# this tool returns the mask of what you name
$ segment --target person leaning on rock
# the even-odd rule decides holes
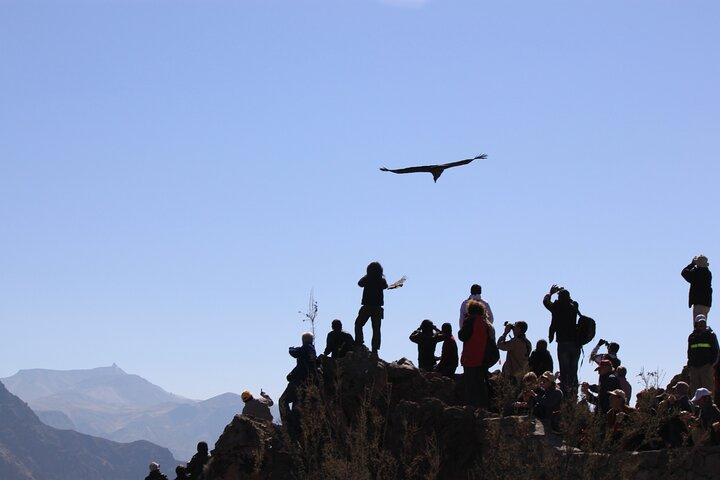
[[[157,462],[153,462],[149,464],[149,474],[145,478],[145,480],[168,480],[168,477],[160,471],[160,466]]]
[[[290,404],[295,404],[298,400],[298,390],[309,382],[316,382],[318,378],[318,372],[316,351],[314,345],[314,338],[313,334],[309,332],[304,332],[301,338],[302,345],[297,347],[289,347],[288,351],[289,355],[296,359],[296,365],[287,377],[288,385],[279,400],[279,407],[281,419],[285,425],[289,417],[290,409]]]
[[[251,392],[247,391],[242,392],[241,397],[244,403],[244,407],[241,415],[249,416],[270,422],[274,421],[270,408],[274,403],[270,396],[268,395],[261,389],[260,394],[261,398],[255,398]]]
[[[433,371],[436,363],[435,351],[437,344],[441,342],[444,338],[440,335],[440,331],[431,320],[426,319],[421,322],[420,327],[414,331],[409,337],[410,341],[418,345],[418,368],[427,371]]]
[[[700,313],[707,317],[712,303],[712,275],[709,269],[709,263],[707,258],[703,255],[699,255],[694,257],[690,264],[683,269],[681,273],[682,277],[690,284],[688,304],[693,309],[692,314],[693,321]]]

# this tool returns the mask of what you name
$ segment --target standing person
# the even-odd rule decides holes
[[[718,341],[714,332],[707,326],[705,316],[699,313],[694,320],[694,329],[688,338],[687,362],[690,391],[693,392],[700,388],[705,388],[711,390],[714,388],[714,381],[713,366],[716,362],[718,358]]]
[[[279,408],[282,422],[286,424],[290,410],[290,403],[295,404],[298,400],[298,389],[307,383],[317,380],[317,358],[314,343],[314,338],[313,334],[309,332],[304,332],[301,338],[302,345],[297,347],[289,347],[288,351],[291,356],[296,359],[296,365],[287,377],[288,385],[279,400]]]
[[[580,346],[577,342],[576,335],[578,308],[578,303],[571,299],[569,291],[553,284],[550,290],[543,300],[543,305],[552,313],[549,331],[549,342],[551,343],[556,336],[558,341],[557,354],[560,372],[560,384],[566,398],[573,398],[577,396],[577,388],[578,382],[577,375],[578,363],[580,355]],[[557,300],[551,303],[551,296],[557,292]]]
[[[426,319],[421,322],[420,327],[413,332],[408,339],[418,345],[418,368],[422,370],[429,371],[434,370],[436,361],[435,352],[437,343],[442,342],[442,336],[437,334],[440,332],[430,319]]]
[[[601,423],[604,424],[605,415],[610,408],[610,392],[621,388],[618,380],[613,371],[612,363],[608,360],[602,360],[595,370],[598,371],[599,377],[598,384],[590,385],[584,381],[582,385],[582,391],[589,403],[596,405],[595,413],[600,415]]]
[[[464,375],[466,386],[467,405],[488,409],[487,366],[484,361],[489,342],[495,342],[495,332],[493,327],[487,320],[487,314],[483,305],[475,300],[468,303],[468,316],[458,334],[459,339],[463,342],[463,348],[461,356],[461,363],[464,369]]]
[[[210,459],[208,444],[204,441],[200,441],[197,445],[197,452],[187,464],[186,470],[188,475],[191,480],[203,479],[204,472],[203,471],[205,466]]]
[[[507,351],[506,360],[502,368],[503,375],[515,385],[519,384],[525,374],[529,369],[529,365],[528,361],[532,346],[531,342],[526,338],[526,333],[528,326],[525,321],[519,321],[513,324],[506,322],[503,334],[498,338],[497,345],[499,350]],[[511,331],[513,335],[513,339],[507,340],[507,336]]]
[[[528,360],[530,371],[534,372],[539,379],[546,371],[553,372],[554,370],[554,365],[552,357],[548,349],[547,340],[541,339],[536,342],[536,348],[531,353]]]
[[[625,394],[626,401],[629,402],[632,397],[632,387],[626,378],[627,374],[627,369],[623,366],[618,366],[615,371],[616,376],[621,389]]]
[[[168,477],[160,471],[160,466],[157,462],[153,462],[149,464],[149,474],[145,478],[145,480],[168,480]]]
[[[590,360],[598,364],[605,359],[610,360],[616,370],[621,365],[621,361],[617,355],[620,347],[618,343],[614,342],[609,342],[601,338],[590,353]],[[607,346],[607,353],[598,353],[601,346]]]
[[[707,318],[712,302],[712,275],[709,269],[709,263],[707,258],[703,255],[699,255],[694,257],[690,264],[683,269],[681,273],[682,277],[690,284],[688,305],[693,308],[692,317],[694,320],[698,314],[704,314]]]
[[[487,319],[490,324],[494,324],[494,319],[492,311],[489,305],[485,300],[481,298],[482,288],[479,284],[472,284],[470,291],[470,296],[462,302],[460,309],[459,328],[462,328],[464,320],[468,315],[468,305],[470,301],[476,301],[483,305],[487,314]]]
[[[253,417],[270,422],[274,421],[270,408],[274,403],[270,396],[268,395],[261,389],[260,394],[261,398],[255,398],[251,392],[247,391],[242,392],[241,398],[244,403],[244,407],[242,413],[244,415]]]
[[[373,354],[377,355],[381,344],[381,322],[384,317],[384,290],[396,288],[402,285],[402,280],[389,287],[383,273],[383,268],[379,262],[372,262],[367,266],[366,273],[358,282],[358,286],[363,287],[363,293],[361,303],[361,307],[355,322],[355,341],[357,345],[364,345],[363,327],[370,318],[373,333],[371,344]]]
[[[453,378],[455,374],[459,361],[457,344],[455,338],[452,333],[452,327],[450,323],[444,323],[441,328],[441,333],[443,342],[440,361],[435,368],[436,371],[446,377]]]
[[[326,347],[324,351],[324,355],[334,358],[342,358],[351,350],[354,343],[352,335],[342,330],[342,323],[338,318],[332,321],[331,326],[332,330],[328,333],[326,341]]]

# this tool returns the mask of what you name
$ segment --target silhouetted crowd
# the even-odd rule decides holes
[[[539,338],[534,347],[526,335],[529,326],[523,321],[504,323],[502,335],[496,337],[493,314],[489,304],[483,299],[481,285],[471,285],[470,296],[461,303],[457,337],[463,345],[459,350],[451,323],[444,323],[439,329],[430,319],[424,319],[408,339],[418,347],[417,368],[431,374],[464,381],[466,404],[505,415],[528,415],[543,421],[552,431],[559,432],[564,412],[582,409],[598,418],[600,440],[607,442],[622,442],[627,449],[637,449],[642,441],[626,436],[640,412],[657,419],[658,440],[646,449],[687,445],[720,445],[720,411],[717,406],[720,386],[720,373],[718,339],[707,323],[712,300],[712,278],[707,257],[698,255],[681,271],[682,276],[690,285],[688,306],[692,309],[693,328],[687,342],[687,364],[666,390],[658,387],[647,388],[637,394],[636,406],[631,408],[632,388],[626,377],[627,370],[618,356],[620,344],[600,339],[592,349],[589,357],[596,365],[597,383],[579,382],[577,371],[583,348],[595,338],[595,320],[580,313],[579,305],[565,288],[553,284],[541,302],[551,315],[547,341]],[[354,324],[355,337],[344,331],[341,320],[333,320],[323,354],[317,358],[313,333],[303,333],[301,346],[289,347],[289,353],[297,362],[287,377],[288,384],[279,401],[281,420],[287,425],[301,389],[307,384],[321,381],[320,365],[324,357],[341,358],[352,351],[367,350],[364,344],[363,328],[369,320],[372,326],[371,355],[376,359],[381,345],[381,326],[384,315],[384,290],[402,287],[402,281],[388,285],[379,262],[372,262],[358,283],[363,290],[360,309]],[[241,395],[246,404],[242,414],[272,422],[269,406],[274,403],[263,391],[257,399],[247,390]],[[208,461],[207,444],[198,445],[198,454],[184,467],[179,466],[177,479],[202,479],[202,466]],[[556,373],[548,345],[557,342],[558,371]],[[147,480],[163,479],[157,464],[152,463]],[[489,372],[500,360],[500,352],[506,352],[501,370]],[[462,377],[455,373],[459,365],[463,367]],[[436,356],[437,344],[442,344],[440,356]]]

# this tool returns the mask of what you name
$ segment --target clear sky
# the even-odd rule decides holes
[[[717,1],[503,2],[419,0],[249,1],[0,1],[0,378],[27,368],[66,369],[118,365],[180,395],[198,398],[263,387],[277,398],[294,363],[286,351],[309,326],[300,322],[312,288],[318,303],[319,350],[332,318],[340,318],[351,332],[362,292],[356,283],[370,261],[380,260],[390,281],[407,274],[406,287],[387,293],[381,358],[417,357],[408,335],[425,318],[456,323],[460,304],[473,282],[481,283],[498,322],[526,320],[531,341],[547,336],[549,315],[540,302],[552,283],[562,284],[598,324],[598,337],[618,341],[630,375],[659,368],[670,378],[684,363],[691,318],[681,269],[699,252],[720,263],[718,208],[720,105],[720,6]],[[458,160],[486,152],[490,159],[447,171],[435,185],[429,174],[395,175],[377,170]],[[579,374],[585,381],[597,378],[586,361]]]

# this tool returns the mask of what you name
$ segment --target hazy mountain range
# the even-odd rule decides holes
[[[62,371],[42,369],[21,370],[16,374],[2,380],[10,391],[25,401],[45,423],[57,428],[68,429],[121,442],[144,440],[169,448],[176,458],[185,461],[190,459],[199,440],[206,440],[211,447],[234,416],[242,411],[243,403],[239,395],[232,393],[226,393],[204,401],[191,400],[168,392],[137,375],[128,374],[116,365],[85,370]]]
[[[173,468],[176,462],[168,449],[143,441],[124,444],[67,430],[61,430],[45,425],[22,400],[11,394],[0,382],[0,480],[125,480],[145,477],[150,461],[156,461],[168,468]]]

